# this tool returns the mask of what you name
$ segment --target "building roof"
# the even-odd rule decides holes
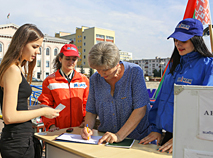
[[[19,26],[12,23],[8,24],[4,24],[0,25],[0,29],[10,28],[14,28],[16,31],[19,27]]]
[[[68,40],[61,38],[49,36],[46,34],[45,33],[44,40],[42,41],[46,42],[57,43],[65,44],[70,42],[70,40]]]
[[[47,42],[56,43],[65,44],[70,42],[70,40],[68,40],[60,38],[49,36],[46,34],[45,33],[44,40],[42,41]],[[4,24],[0,25],[0,29],[6,29],[11,28],[16,30],[20,27],[19,26],[12,23],[8,24]],[[0,34],[0,37],[7,38],[12,38],[13,34],[12,35],[10,34]]]

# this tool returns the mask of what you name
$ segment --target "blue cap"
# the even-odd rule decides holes
[[[174,38],[180,41],[186,41],[195,36],[202,36],[203,34],[203,26],[201,22],[199,20],[191,18],[186,18],[188,19],[183,19],[185,20],[180,21],[175,29],[174,33],[170,35],[167,39],[172,38]]]

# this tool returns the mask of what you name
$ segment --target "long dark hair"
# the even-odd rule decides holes
[[[25,74],[26,77],[27,75],[27,81],[30,82],[32,81],[32,76],[33,70],[35,66],[36,62],[36,58],[31,62],[27,62],[25,59],[21,64],[22,52],[23,48],[30,42],[38,40],[44,37],[43,33],[34,25],[32,24],[25,24],[20,27],[17,30],[14,34],[8,49],[2,60],[0,67],[0,84],[2,80],[2,78],[6,70],[13,64],[24,66]],[[26,64],[28,67],[28,73],[26,70]]]
[[[211,54],[206,45],[202,37],[200,36],[195,36],[190,39],[190,41],[191,41],[193,45],[195,50],[194,51],[199,53],[203,56],[208,57],[213,57],[213,54]],[[169,68],[170,70],[169,74],[170,72],[173,76],[173,72],[174,72],[176,67],[180,62],[180,56],[178,51],[176,47],[175,45],[175,47],[169,62],[170,62]]]

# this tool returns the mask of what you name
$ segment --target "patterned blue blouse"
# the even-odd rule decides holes
[[[149,99],[143,75],[143,70],[137,65],[132,63],[124,62],[119,61],[123,64],[125,69],[122,78],[115,84],[115,88],[113,98],[110,93],[111,91],[111,86],[106,82],[104,78],[100,76],[97,72],[92,75],[90,79],[90,86],[88,99],[86,107],[86,111],[98,115],[100,120],[100,125],[98,128],[99,131],[116,133],[125,123],[128,119],[134,109],[140,108],[147,105],[146,112],[145,116],[143,118],[136,128],[130,133],[128,137],[139,140],[148,135],[150,131],[148,120],[148,113],[150,109]]]

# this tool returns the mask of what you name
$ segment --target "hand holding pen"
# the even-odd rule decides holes
[[[88,125],[84,127],[81,131],[81,135],[83,139],[88,140],[90,139],[91,135],[93,135],[93,131],[88,127]]]

